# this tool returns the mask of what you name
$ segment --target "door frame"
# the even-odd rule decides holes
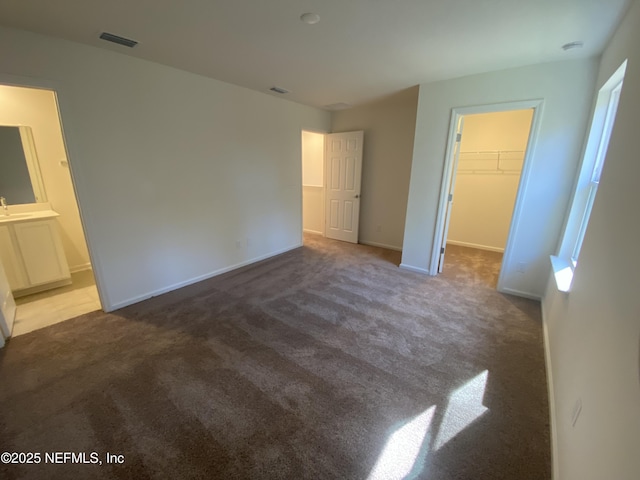
[[[537,144],[542,117],[544,102],[543,98],[528,100],[463,107],[456,107],[452,109],[439,200],[429,274],[435,276],[438,272],[438,262],[442,245],[447,240],[443,238],[447,212],[447,202],[452,176],[455,175],[453,154],[455,150],[456,136],[456,129],[460,117],[473,114],[494,113],[517,110],[534,109],[526,149],[512,216],[497,287],[498,291],[503,292],[504,266],[510,264],[513,248],[514,239],[518,230],[525,196],[529,181],[533,158]]]
[[[92,237],[87,219],[90,217],[83,206],[81,193],[78,188],[72,153],[75,149],[73,138],[73,126],[63,112],[71,110],[67,106],[66,95],[60,85],[55,82],[46,79],[13,75],[0,73],[0,85],[53,91],[56,101],[63,145],[68,162],[70,176],[76,202],[79,211],[80,221],[85,238],[92,270],[94,277],[101,307],[105,311],[109,311],[112,305],[108,297],[103,279],[102,270],[98,257],[93,247]]]
[[[453,198],[455,194],[455,186],[461,146],[462,135],[464,128],[464,116],[459,114],[456,118],[455,131],[454,130],[455,140],[451,154],[451,159],[452,165],[450,174],[447,181],[447,197],[445,205],[444,222],[441,237],[437,270],[437,273],[441,273],[443,269],[443,265],[445,256],[446,245],[450,223],[450,219],[452,212],[453,202]]]

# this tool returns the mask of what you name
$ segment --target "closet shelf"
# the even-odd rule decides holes
[[[519,175],[523,166],[525,151],[500,150],[502,151],[476,151],[460,152],[458,161],[457,174],[496,174]]]

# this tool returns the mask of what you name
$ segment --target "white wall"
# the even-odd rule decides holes
[[[7,45],[0,60],[1,81],[6,81],[7,75],[20,76],[23,82],[37,81],[52,84],[58,91],[64,131],[80,206],[105,309],[117,308],[248,262],[301,245],[301,129],[327,131],[330,120],[329,113],[193,74],[108,51],[17,30],[1,28],[0,44]]]
[[[460,158],[456,179],[454,200],[451,215],[447,243],[497,251],[504,251],[507,239],[522,166],[522,162],[505,160],[501,161],[497,155],[471,155],[471,152],[525,152],[527,144],[533,112],[533,109],[480,114],[465,115]],[[496,157],[488,161],[482,161],[466,160],[483,157]],[[514,154],[502,154],[503,158],[519,158]]]
[[[312,132],[302,131],[302,161],[303,183],[303,231],[320,234],[324,234],[324,134]]]
[[[537,99],[544,99],[540,129],[532,160],[530,181],[525,187],[521,221],[514,237],[514,247],[511,258],[505,258],[503,265],[505,291],[536,297],[542,297],[548,276],[548,257],[555,248],[572,185],[574,172],[578,161],[596,75],[597,61],[592,58],[531,66],[421,85],[420,90],[402,260],[403,266],[420,271],[429,272],[448,132],[452,108],[497,103]],[[526,266],[526,273],[517,272],[515,266],[522,261]]]
[[[415,129],[418,87],[413,87],[379,101],[342,111],[337,111],[332,114],[332,132],[340,132],[364,130],[364,137],[359,238],[360,243],[381,246],[398,250],[402,249],[408,191]]]
[[[564,480],[597,480],[605,478],[628,480],[640,478],[640,363],[640,296],[638,292],[640,217],[637,210],[640,203],[640,164],[637,153],[638,119],[640,103],[640,3],[635,1],[603,55],[599,70],[597,88],[601,87],[623,61],[628,58],[627,70],[616,119],[597,195],[570,292],[566,294],[557,292],[554,280],[549,280],[543,303],[543,311],[548,338],[554,409],[556,439],[555,460],[556,478]],[[574,428],[571,421],[574,404],[580,398],[582,402],[582,412]]]
[[[0,125],[23,125],[31,127],[43,181],[48,201],[60,215],[58,219],[64,249],[71,272],[90,268],[89,256],[68,168],[60,163],[67,161],[55,97],[53,91],[5,86],[0,85]]]

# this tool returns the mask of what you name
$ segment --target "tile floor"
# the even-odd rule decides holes
[[[100,303],[93,275],[91,270],[88,270],[72,274],[72,284],[70,285],[16,299],[17,310],[13,331],[13,337],[20,335],[64,321],[89,312],[101,309]]]

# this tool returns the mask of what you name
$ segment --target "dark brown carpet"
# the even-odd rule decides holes
[[[43,462],[37,465],[0,465],[0,479],[90,478],[351,479],[384,478],[465,479],[550,479],[550,456],[547,394],[539,303],[496,293],[486,276],[458,262],[452,251],[444,274],[434,279],[398,269],[399,253],[308,236],[303,248],[110,314],[96,312],[12,339],[0,353],[0,451],[41,453]],[[72,452],[97,453],[103,464],[45,463],[45,452]],[[124,455],[124,464],[104,464],[106,452]]]

